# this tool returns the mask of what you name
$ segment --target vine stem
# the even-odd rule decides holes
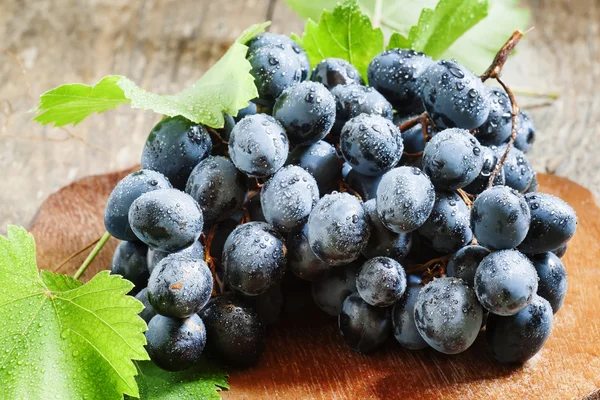
[[[84,273],[88,267],[96,257],[111,237],[111,235],[107,232],[105,232],[87,257],[79,268],[74,275],[74,279],[79,279]]]

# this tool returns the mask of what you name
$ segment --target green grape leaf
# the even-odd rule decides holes
[[[169,400],[192,399],[220,399],[218,392],[223,389],[229,389],[226,373],[205,360],[202,361],[190,369],[179,372],[168,372],[161,369],[151,362],[143,362],[137,363],[139,373],[136,378],[140,391],[140,400]]]
[[[244,45],[252,39],[265,31],[265,29],[271,25],[270,20],[261,24],[255,24],[251,26],[245,30],[240,34],[236,40],[236,42]]]
[[[121,399],[126,394],[137,397],[139,393],[135,377],[137,372],[133,360],[147,360],[148,356],[144,348],[146,341],[143,333],[147,327],[138,314],[144,306],[132,297],[126,295],[133,287],[132,283],[103,270],[84,285],[71,278],[49,272],[39,273],[37,269],[34,238],[22,228],[9,225],[7,237],[0,236],[0,350],[0,392],[6,399],[38,398],[49,399]]]
[[[324,58],[335,57],[345,59],[356,67],[363,78],[367,81],[367,68],[373,57],[383,51],[384,38],[381,29],[373,27],[368,16],[362,12],[356,0],[348,0],[329,11],[325,11],[321,14],[318,24],[309,18],[306,23],[304,34],[300,37],[294,34],[292,36],[306,51],[310,62],[313,67]]]

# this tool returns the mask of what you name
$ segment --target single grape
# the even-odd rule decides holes
[[[536,129],[534,124],[532,120],[527,113],[523,112],[519,112],[518,119],[518,124],[517,135],[513,145],[524,153],[526,153],[529,151],[535,140],[536,134]]]
[[[161,189],[167,189],[172,187],[168,180],[161,173],[150,170],[141,170],[132,173],[123,178],[115,187],[109,197],[107,203],[104,216],[104,222],[106,229],[111,235],[120,240],[129,241],[137,241],[138,239],[131,229],[128,218],[129,210],[133,201],[143,194],[150,191]]]
[[[236,123],[234,117],[224,112],[223,111],[224,124],[223,128],[217,129],[216,130],[217,132],[224,141],[229,141],[229,138],[232,130]],[[213,152],[216,149],[214,148],[213,148]],[[214,152],[213,153],[214,156]]]
[[[474,279],[477,268],[483,259],[490,254],[490,251],[484,247],[477,245],[469,245],[458,250],[449,260],[446,269],[446,276],[462,279],[467,284],[472,287],[474,286]]]
[[[258,295],[263,293],[280,281],[285,270],[287,249],[281,235],[270,225],[260,222],[249,222],[239,226],[229,235],[223,250],[222,260],[225,271],[226,282],[234,289],[246,295]]]
[[[383,175],[377,176],[369,176],[358,173],[357,171],[350,167],[348,163],[343,163],[349,167],[349,170],[344,180],[348,185],[360,195],[362,199],[366,201],[371,199],[375,199],[377,194],[377,190],[380,182],[382,179]]]
[[[350,295],[344,300],[341,311],[338,317],[338,321],[339,329],[346,344],[353,350],[359,353],[368,353],[373,351],[382,345],[389,336],[391,328],[390,311],[389,307],[375,307],[370,305],[366,302],[356,293]]]
[[[265,114],[257,114],[246,117],[237,124],[232,131],[229,143],[229,151],[232,161],[239,170],[251,177],[265,178],[271,175],[283,166],[288,156],[289,144],[284,130],[274,118]]]
[[[335,112],[336,103],[332,94],[321,83],[306,81],[292,86],[285,90],[277,99],[273,108],[273,116],[285,129],[290,143],[297,145],[306,145],[314,143],[324,138],[330,131],[335,121],[336,110]]]
[[[494,314],[506,316],[515,314],[527,306],[538,289],[538,277],[535,269],[527,257],[515,250],[500,250],[485,257],[477,268],[474,280],[474,287],[478,298],[482,306]]]
[[[311,212],[319,199],[319,192],[317,184],[315,180],[311,174],[298,166],[287,166],[282,168],[271,177],[263,186],[260,197],[262,209],[266,220],[278,230],[282,232],[289,232],[305,224],[307,221]]]
[[[165,118],[154,127],[147,138],[142,154],[141,165],[143,169],[155,170],[163,174],[175,188],[183,190],[190,174],[194,167],[211,153],[212,145],[211,139],[205,127],[180,116]]]
[[[204,252],[204,248],[200,240],[196,240],[192,245],[181,250],[177,253],[185,255],[188,257],[193,259],[204,260],[205,253]],[[150,275],[154,269],[159,262],[167,256],[172,253],[162,251],[149,248],[147,255],[147,264]]]
[[[287,241],[288,255],[288,268],[298,277],[305,280],[312,281],[325,275],[331,268],[328,264],[317,257],[311,249],[308,240],[308,229],[306,224],[301,230],[297,231],[290,234]]]
[[[476,195],[480,194],[487,188],[491,174],[492,174],[496,167],[499,159],[495,151],[490,148],[485,146],[481,146],[483,162],[481,170],[476,178],[469,184],[463,188],[468,193]],[[504,169],[500,169],[499,173],[494,177],[493,186],[505,185],[505,176]]]
[[[148,298],[155,311],[162,315],[177,318],[185,318],[201,310],[206,304],[210,298],[213,286],[213,280],[211,272],[204,260],[195,260],[181,254],[172,254],[160,261],[153,271],[148,282]]]
[[[567,290],[567,273],[563,264],[558,256],[551,252],[545,252],[547,253],[537,254],[530,257],[539,278],[537,294],[547,300],[550,304],[554,314],[562,307]]]
[[[455,354],[465,351],[473,344],[481,328],[483,316],[483,311],[472,289],[461,280],[456,278],[445,277],[432,280],[420,290],[414,308],[414,318],[418,331],[426,342],[435,349],[446,354]]]
[[[534,294],[532,301],[522,310],[516,314],[508,317],[490,314],[486,326],[486,339],[489,347],[495,359],[504,364],[524,363],[535,355],[543,346],[549,337],[552,330],[553,320],[552,309],[548,301]]]
[[[324,85],[330,90],[337,85],[355,84],[365,84],[357,69],[345,60],[338,58],[328,58],[321,61],[313,70],[311,76],[311,80],[322,83]]]
[[[487,119],[478,129],[476,136],[479,141],[485,145],[500,145],[510,138],[512,131],[512,105],[507,93],[502,88],[486,88],[490,101],[490,111]]]
[[[411,155],[417,155],[423,152],[425,147],[426,143],[423,133],[422,125],[418,122],[417,124],[401,133],[404,146],[404,153]],[[393,121],[395,125],[399,126],[403,123],[418,116],[415,115],[406,117],[395,114]],[[431,129],[427,129],[432,137],[436,133]]]
[[[519,245],[527,235],[531,219],[530,210],[524,197],[515,190],[505,186],[495,186],[481,193],[473,203],[471,210],[471,226],[476,239],[481,245],[493,250],[498,249],[512,249]]]
[[[568,244],[564,244],[564,245],[556,249],[552,250],[552,254],[553,252],[557,257],[562,258],[566,253],[568,246]]]
[[[153,308],[149,301],[147,292],[147,288],[143,288],[141,291],[136,294],[135,298],[143,304],[144,308],[139,314],[142,319],[148,324],[153,317],[158,314]]]
[[[473,237],[473,233],[470,226],[470,212],[469,208],[458,194],[454,192],[436,192],[434,207],[431,213],[425,223],[419,227],[418,232],[421,237],[425,239],[425,243],[432,248],[442,253],[451,253],[470,243]]]
[[[419,168],[409,167],[397,167],[384,174],[377,189],[377,209],[380,220],[388,229],[398,233],[406,233],[418,229],[428,218],[433,208],[435,201],[435,190],[430,180]]]
[[[206,342],[206,330],[203,322],[198,315],[194,314],[188,318],[184,319],[171,318],[160,315],[153,316],[148,325],[148,329],[145,334],[147,342],[146,348],[150,357],[159,367],[168,371],[180,371],[190,367],[198,362],[204,349]]]
[[[371,199],[363,204],[371,230],[371,234],[368,242],[362,253],[367,259],[379,256],[383,256],[391,258],[397,261],[404,259],[409,252],[412,244],[412,234],[408,233],[395,233],[386,228],[380,220],[377,214],[376,199]]]
[[[232,292],[227,292],[212,298],[200,314],[205,323],[208,338],[207,345],[207,351],[224,363],[240,367],[246,367],[257,363],[265,347],[265,327],[260,317],[254,309]]]
[[[340,314],[344,300],[351,294],[357,291],[356,286],[356,277],[362,265],[363,261],[361,258],[347,265],[330,269],[326,275],[313,281],[311,285],[311,291],[314,302],[321,310],[332,316],[337,316]]]
[[[530,186],[535,175],[533,168],[523,153],[519,149],[512,147],[505,161],[503,168],[505,176],[505,184],[510,187],[522,193],[526,191]],[[496,151],[496,154],[499,160],[505,154],[507,145],[497,147],[493,146],[492,149]]]
[[[117,274],[130,281],[134,284],[134,289],[131,289],[136,292],[145,287],[147,283],[149,275],[147,260],[147,255],[148,247],[142,243],[136,242],[128,242],[122,241],[117,247],[113,256],[111,268],[111,274]]]
[[[340,177],[341,170],[339,158],[334,147],[327,142],[321,140],[308,146],[297,146],[290,153],[286,163],[300,166],[310,173],[315,179],[321,194],[327,193],[333,184],[336,178]]]
[[[255,103],[249,101],[248,106],[247,106],[239,110],[237,114],[234,118],[234,120],[236,123],[238,122],[245,117],[249,115],[252,115],[257,114],[257,107]]]
[[[420,113],[424,111],[423,105],[419,96],[419,76],[434,62],[431,58],[422,53],[411,50],[403,49],[391,49],[383,52],[373,58],[368,67],[368,76],[369,84],[374,87],[391,102],[395,109],[404,114],[413,113]]]
[[[196,200],[200,206],[204,219],[204,225],[209,226],[227,219],[236,212],[242,209],[248,190],[246,182],[246,176],[235,168],[234,164],[227,158],[220,156],[209,156],[198,164],[191,173],[186,186],[186,192]]]
[[[265,32],[258,35],[246,44],[249,46],[248,53],[249,54],[259,47],[263,47],[269,45],[274,45],[283,49],[291,50],[295,53],[302,68],[302,80],[306,80],[310,71],[310,63],[304,49],[292,39],[285,35],[268,32]]]
[[[350,84],[346,85],[339,85],[330,90],[334,96],[336,105],[335,124],[331,134],[339,135],[343,127],[349,120],[362,114],[376,115],[392,121],[392,105],[378,92],[374,88],[357,84]]]
[[[308,225],[308,238],[310,247],[316,256],[330,265],[345,265],[357,258],[368,242],[370,231],[366,215],[361,203],[356,197],[346,193],[339,193],[335,192],[320,199],[309,216]]]
[[[559,198],[549,194],[541,193],[529,193],[524,196],[531,214],[531,222],[527,235],[523,241],[519,246],[519,250],[525,253],[532,254],[542,253],[556,249],[566,244],[572,237],[575,233],[578,220],[575,212],[571,206]]]
[[[195,200],[187,194],[175,189],[163,189],[146,193],[134,201],[129,211],[129,221],[133,231],[139,239],[151,247],[166,252],[177,252],[193,244],[199,237],[203,228],[203,217],[201,209]]]
[[[414,318],[414,307],[419,293],[423,286],[421,279],[415,275],[409,276],[407,288],[403,296],[394,306],[392,310],[392,323],[393,333],[397,341],[404,347],[413,350],[419,350],[428,347],[427,343],[420,334],[416,326]]]
[[[276,284],[262,294],[257,296],[246,296],[242,294],[239,294],[247,304],[248,302],[261,318],[263,322],[266,326],[275,324],[279,318],[283,311],[284,303],[284,295],[280,284]]]
[[[490,110],[490,102],[487,90],[480,78],[463,66],[453,61],[440,60],[429,66],[419,77],[421,94],[423,104],[429,116],[438,128],[451,128],[455,127],[469,130],[479,127],[487,120]]]
[[[396,166],[402,154],[403,148],[402,137],[398,128],[389,120],[377,115],[361,114],[351,119],[344,125],[340,137],[340,149],[347,162],[359,173],[370,176],[379,176]]]
[[[403,267],[396,261],[387,257],[375,257],[365,262],[361,268],[356,280],[357,290],[362,299],[370,305],[380,307],[387,307],[392,305],[400,299],[406,290],[406,274]]]

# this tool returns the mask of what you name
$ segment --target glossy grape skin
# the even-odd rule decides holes
[[[533,178],[528,188],[524,193],[534,193],[538,192],[539,188],[539,183],[537,179],[537,173],[534,172]]]
[[[129,221],[133,231],[139,239],[151,247],[166,252],[176,252],[190,246],[199,238],[203,228],[203,217],[201,209],[195,200],[187,194],[175,189],[164,189],[145,193],[134,201],[129,211]]]
[[[475,137],[465,130],[461,129],[447,129],[436,134],[426,145],[423,155],[423,170],[430,178],[435,187],[444,190],[454,190],[465,187],[477,178],[483,166],[483,157],[481,146]]]
[[[311,291],[314,302],[321,310],[330,315],[336,317],[340,314],[344,300],[351,294],[357,292],[356,283],[356,276],[362,265],[363,261],[361,258],[349,264],[339,267],[331,268],[326,275],[313,281],[311,285]]]
[[[490,250],[478,245],[469,245],[458,250],[449,260],[446,269],[446,276],[462,279],[467,284],[472,287],[474,286],[474,279],[477,268],[483,259],[490,254]]]
[[[347,85],[339,85],[330,90],[334,96],[336,107],[335,124],[331,134],[339,135],[345,123],[351,119],[362,114],[377,115],[392,121],[393,112],[391,104],[378,92],[374,88],[357,84],[351,84]]]
[[[285,270],[287,249],[281,235],[271,226],[262,222],[250,222],[238,226],[229,236],[223,248],[222,262],[225,270],[226,283],[236,290],[246,295],[258,295],[264,293],[271,287],[279,282]]]
[[[239,367],[247,367],[257,363],[265,347],[265,327],[260,317],[254,309],[232,292],[227,292],[212,298],[200,314],[206,325],[207,337],[207,352],[222,362]]]
[[[418,229],[428,218],[433,208],[435,201],[435,190],[430,180],[419,168],[402,166],[391,170],[384,175],[377,189],[377,209],[380,220],[388,229],[398,233],[406,233]]]
[[[526,153],[529,151],[535,141],[536,135],[536,129],[534,124],[532,120],[527,113],[523,112],[519,112],[518,119],[518,126],[517,135],[513,145],[524,153]]]
[[[370,176],[377,176],[383,174],[395,166],[399,161],[403,151],[402,137],[399,130],[391,121],[380,116],[374,115],[361,114],[351,119],[344,125],[340,137],[340,150],[346,161],[359,173]]]
[[[377,214],[376,202],[375,198],[363,203],[363,207],[366,213],[371,230],[370,238],[362,253],[367,259],[379,256],[383,256],[391,258],[397,261],[404,259],[411,249],[412,243],[412,234],[408,233],[395,233],[386,228],[380,220]]]
[[[356,293],[348,296],[343,302],[341,311],[338,317],[338,325],[343,338],[346,344],[354,351],[360,353],[368,353],[373,351],[380,347],[390,335],[391,328],[390,307],[375,307],[368,304]]]
[[[495,186],[481,193],[473,203],[471,210],[471,226],[475,237],[481,245],[493,250],[498,249],[511,249],[518,246],[526,236],[531,220],[530,210],[524,197],[516,191],[506,186]]]
[[[474,282],[474,286],[478,299],[483,307],[494,314],[506,316],[515,314],[527,306],[538,289],[538,278],[535,268],[526,256],[516,250],[501,250],[490,254],[483,259],[476,271]]]
[[[368,241],[370,233],[370,229],[366,215],[361,203],[356,197],[346,193],[339,193],[335,192],[320,199],[309,216],[308,225],[308,238],[310,247],[316,256],[330,265],[345,265],[358,258]]]
[[[147,292],[147,288],[143,288],[142,290],[135,295],[135,298],[143,304],[144,308],[138,315],[148,324],[153,317],[157,314],[150,303],[148,297]]]
[[[431,58],[422,53],[411,50],[403,49],[391,49],[383,52],[373,58],[368,67],[368,76],[369,84],[379,91],[393,105],[395,109],[404,114],[413,113],[420,113],[424,111],[423,105],[419,96],[419,76],[434,62]]]
[[[557,257],[562,258],[566,253],[568,246],[568,244],[564,244],[564,245],[556,249],[551,250],[552,254],[553,252]]]
[[[359,194],[364,201],[376,198],[378,186],[382,179],[383,175],[375,176],[369,176],[361,174],[356,171],[350,167],[348,172],[344,180],[349,186]],[[343,164],[349,167],[348,162]]]
[[[436,197],[434,206],[432,211],[425,223],[419,227],[418,232],[425,240],[428,246],[442,253],[450,253],[456,251],[471,242],[473,235],[470,225],[470,211],[468,207],[459,195],[454,192],[436,192]]]
[[[123,178],[115,187],[109,196],[105,210],[104,219],[104,223],[107,231],[114,237],[120,240],[129,241],[135,241],[139,240],[131,229],[128,218],[129,210],[133,201],[143,194],[152,190],[167,189],[172,187],[170,183],[161,173],[150,170],[141,170],[132,173]]]
[[[487,188],[490,177],[497,165],[499,158],[495,151],[490,148],[485,146],[481,146],[483,162],[482,167],[477,177],[469,184],[462,188],[468,193],[477,195],[483,192]],[[504,169],[501,169],[494,179],[493,186],[505,185],[505,176]]]
[[[247,296],[240,294],[237,295],[242,297],[241,298],[255,310],[262,320],[265,326],[274,325],[278,320],[283,311],[285,301],[283,292],[280,284],[276,284],[269,289],[263,294],[255,296]]]
[[[488,94],[490,101],[490,111],[487,119],[478,129],[476,136],[479,141],[485,145],[500,145],[510,138],[512,131],[512,105],[506,92],[500,88],[487,88]]]
[[[205,127],[180,116],[163,118],[152,130],[147,139],[142,153],[141,164],[142,168],[158,171],[164,175],[175,188],[183,190],[190,174],[194,167],[212,152],[212,144],[211,139]]]
[[[259,97],[252,101],[265,106],[271,107],[283,91],[293,85],[300,82],[303,74],[301,62],[296,53],[289,49],[274,45],[266,45],[257,48],[248,54],[247,58],[252,68],[249,72],[254,78]]]
[[[291,144],[298,145],[308,145],[323,139],[330,131],[335,121],[336,105],[333,95],[321,83],[306,81],[292,86],[283,91],[277,99],[273,108],[273,116],[284,128]]]
[[[575,233],[578,220],[575,212],[571,206],[559,198],[549,194],[541,193],[529,193],[524,196],[531,214],[531,222],[527,235],[523,241],[519,246],[519,250],[528,254],[536,254],[554,250],[566,244],[572,237]]]
[[[146,258],[148,247],[142,243],[136,242],[130,242],[122,241],[117,247],[114,253],[111,266],[111,274],[117,274],[130,281],[135,285],[133,290],[138,291],[146,286],[149,275],[148,267]]]
[[[242,209],[248,190],[246,182],[246,176],[235,168],[235,165],[227,158],[220,156],[209,156],[198,164],[191,173],[186,186],[186,192],[198,202],[202,211],[205,225],[209,226],[227,219],[236,212]]]
[[[274,45],[283,49],[291,50],[295,53],[302,68],[302,80],[306,80],[310,71],[310,63],[304,49],[292,39],[285,35],[268,32],[264,32],[256,36],[247,43],[248,48],[248,55],[255,50],[255,49],[269,45]]]
[[[324,277],[331,268],[328,264],[317,257],[310,248],[307,235],[309,231],[306,224],[301,230],[291,233],[288,237],[287,243],[288,253],[288,268],[299,278],[310,281]]]
[[[315,180],[311,174],[298,166],[287,166],[282,168],[271,177],[264,185],[260,194],[262,208],[266,221],[282,232],[289,232],[304,225],[307,221],[311,212],[319,199],[319,192],[317,184]]]
[[[549,337],[552,330],[553,322],[552,309],[548,301],[535,294],[532,300],[523,310],[514,315],[506,317],[490,314],[486,326],[486,339],[489,347],[495,359],[504,364],[521,364],[533,357],[543,346]]]
[[[361,268],[356,280],[357,290],[362,299],[372,306],[381,307],[386,307],[391,306],[401,298],[406,289],[406,274],[403,267],[396,261],[387,257],[375,257],[365,262]]]
[[[321,83],[330,90],[338,85],[357,84],[365,84],[357,69],[345,60],[338,58],[325,58],[313,69],[310,80]]]
[[[155,311],[162,315],[177,318],[183,318],[188,317],[202,309],[210,298],[213,286],[213,280],[211,272],[206,263],[202,260],[193,259],[181,254],[172,254],[160,261],[153,271],[148,282],[148,298]]]
[[[537,254],[530,257],[539,278],[537,294],[547,300],[550,304],[554,314],[562,307],[567,291],[567,273],[563,264],[558,256],[551,252],[545,252],[547,253]]]
[[[245,117],[249,115],[252,115],[257,114],[257,107],[255,103],[249,101],[248,106],[247,106],[239,110],[237,114],[234,118],[234,120],[236,123],[238,122]]]
[[[341,169],[338,156],[334,147],[327,142],[321,140],[308,146],[297,146],[290,153],[286,164],[298,165],[310,173],[315,179],[319,188],[319,192],[323,194],[329,191],[333,184],[335,179],[339,177],[341,173]]]
[[[198,315],[194,314],[188,318],[182,319],[171,318],[160,315],[155,316],[150,320],[146,334],[147,344],[146,348],[150,357],[159,367],[168,371],[180,371],[188,368],[198,362],[206,344],[206,330],[203,322]]]
[[[287,158],[289,149],[289,143],[283,127],[273,118],[265,114],[256,114],[243,118],[233,129],[229,143],[229,152],[232,161],[238,169],[250,177],[265,178],[273,174],[283,166]]]
[[[432,280],[419,291],[414,309],[414,318],[417,329],[425,341],[436,350],[446,354],[456,354],[464,351],[473,344],[481,328],[483,316],[483,311],[472,289],[461,280],[456,278],[445,277]]]
[[[420,334],[416,326],[414,318],[414,308],[419,292],[424,286],[419,277],[415,276],[411,276],[408,280],[408,286],[403,296],[394,306],[392,310],[392,325],[394,337],[404,347],[413,350],[418,350],[423,349],[429,346]]]
[[[524,154],[519,149],[512,147],[507,157],[503,166],[505,177],[505,185],[510,187],[522,193],[526,191],[530,186],[536,173]],[[507,145],[496,147],[491,148],[496,151],[496,154],[499,160],[505,154]]]
[[[418,122],[416,125],[400,133],[403,140],[404,148],[404,152],[412,155],[416,155],[423,152],[426,144],[425,139],[423,133],[422,125]],[[393,120],[394,124],[398,126],[407,121],[417,117],[417,115],[413,115],[408,117],[402,117],[398,114],[396,114]],[[435,133],[429,128],[429,133],[433,136]]]
[[[200,240],[196,240],[192,245],[181,250],[177,253],[185,255],[190,258],[195,259],[204,260],[205,253],[204,252],[204,248]],[[153,270],[160,261],[170,254],[174,253],[165,252],[149,248],[147,255],[147,261],[148,269],[151,275]]]

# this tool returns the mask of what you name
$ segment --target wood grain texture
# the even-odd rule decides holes
[[[582,398],[600,387],[600,277],[598,262],[600,258],[600,210],[588,190],[563,178],[547,175],[540,175],[541,191],[558,195],[575,208],[580,221],[578,229],[563,260],[568,271],[569,286],[565,304],[556,316],[552,336],[542,351],[522,367],[501,366],[493,360],[485,347],[485,341],[482,334],[470,349],[459,355],[449,356],[430,350],[413,352],[405,350],[392,340],[381,350],[371,355],[357,355],[345,347],[336,327],[336,321],[316,310],[308,293],[299,286],[289,295],[282,321],[269,332],[267,348],[259,366],[245,371],[230,371],[231,390],[222,394],[225,399],[279,398],[284,399],[353,399],[358,398],[401,399],[563,399]],[[39,268],[52,269],[68,256],[103,233],[103,210],[108,196],[123,172],[82,179],[52,195],[42,206],[30,229],[36,238]],[[88,277],[102,269],[108,268],[117,241],[113,239],[84,275]],[[64,267],[63,272],[73,273],[86,254]]]

